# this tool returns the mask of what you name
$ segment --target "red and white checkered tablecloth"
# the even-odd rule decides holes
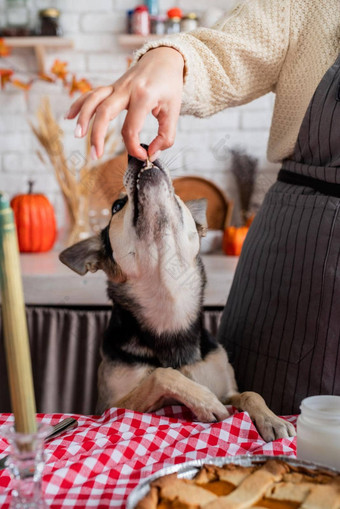
[[[53,509],[60,508],[100,508],[111,507],[124,508],[127,496],[140,480],[166,466],[209,456],[232,456],[242,454],[261,454],[294,456],[296,452],[296,439],[283,439],[268,443],[263,442],[247,413],[237,413],[222,422],[207,424],[191,421],[192,415],[186,408],[179,406],[170,406],[154,414],[142,414],[122,409],[111,409],[99,417],[71,415],[78,420],[79,425],[77,429],[59,437],[46,444],[46,462],[43,478],[43,491],[47,505]],[[8,470],[0,470],[0,507],[7,509],[10,501],[11,481]],[[0,414],[0,458],[8,452],[8,443],[1,435],[1,426],[11,424],[14,416],[7,414]],[[38,421],[53,425],[63,419],[65,414],[38,415]],[[295,424],[295,417],[286,418]]]

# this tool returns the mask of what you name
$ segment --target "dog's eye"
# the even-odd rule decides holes
[[[117,200],[113,203],[112,210],[112,215],[116,214],[119,211],[123,208],[127,201],[127,196],[124,196],[126,197]]]

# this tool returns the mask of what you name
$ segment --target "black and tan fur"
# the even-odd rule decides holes
[[[103,269],[108,277],[108,294],[113,303],[111,319],[102,344],[102,359],[98,374],[98,413],[112,406],[127,408],[142,412],[150,412],[170,403],[179,402],[190,408],[198,420],[206,422],[224,419],[229,415],[224,405],[229,402],[241,410],[248,411],[265,440],[295,435],[293,426],[272,413],[258,394],[250,392],[238,393],[233,371],[225,351],[203,327],[202,310],[205,273],[199,254],[200,236],[204,234],[206,226],[204,199],[184,204],[175,194],[168,172],[157,159],[151,169],[145,169],[143,162],[130,158],[124,178],[125,192],[113,205],[113,213],[109,224],[100,235],[83,241],[63,251],[60,256],[61,261],[80,274]]]

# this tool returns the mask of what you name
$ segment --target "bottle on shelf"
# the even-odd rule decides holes
[[[167,13],[168,17],[167,26],[167,34],[170,34],[179,33],[181,29],[181,25],[182,11],[180,8],[176,7],[169,9]]]
[[[159,5],[158,0],[145,0],[144,2],[148,9],[150,16],[157,16],[159,13]]]
[[[136,35],[148,36],[150,33],[150,21],[149,14],[147,6],[143,5],[138,5],[134,10],[132,16],[132,33]]]
[[[133,33],[132,20],[134,10],[133,9],[129,9],[131,10],[126,11],[126,32],[127,34],[131,34]]]

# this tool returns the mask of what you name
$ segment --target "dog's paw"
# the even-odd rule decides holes
[[[208,390],[203,390],[198,401],[194,402],[191,406],[192,411],[200,422],[214,422],[221,421],[229,417],[229,413],[225,407],[218,399],[213,393]]]
[[[212,422],[218,422],[223,420],[229,417],[229,413],[221,403],[215,406],[211,405],[209,409],[209,407],[197,409],[198,408],[192,409],[198,421],[207,423]]]
[[[269,413],[263,414],[257,417],[255,423],[256,427],[263,439],[267,442],[282,438],[294,437],[296,433],[294,426],[289,422],[276,416],[276,415],[271,412]]]

